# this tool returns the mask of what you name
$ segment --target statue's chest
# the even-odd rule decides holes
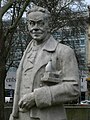
[[[33,77],[34,77],[33,74],[34,65],[36,56],[37,53],[35,52],[32,53],[31,51],[29,54],[28,52],[24,60],[23,65],[22,77],[20,89],[20,95],[22,96],[27,93],[30,93],[32,91]]]
[[[45,70],[45,67],[50,60],[51,59],[53,59],[53,62],[52,60],[54,67],[56,64],[56,58],[52,53],[44,51],[39,51],[41,52],[34,52],[33,54],[31,53],[27,54],[23,63],[22,79],[20,89],[20,93],[22,97],[24,94],[32,92],[32,90],[34,90],[36,88],[41,87],[41,82],[40,84],[41,77],[42,77]]]

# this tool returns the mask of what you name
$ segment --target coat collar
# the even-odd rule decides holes
[[[52,34],[48,40],[47,40],[42,49],[44,50],[42,51],[46,51],[51,52],[55,51],[56,48],[58,43],[53,37]],[[27,52],[31,52],[30,51],[33,47],[35,43],[35,41],[33,39],[31,42],[31,46]]]
[[[37,72],[40,68],[48,63],[52,57],[52,53],[55,52],[55,51],[57,47],[58,43],[53,37],[52,35],[47,41],[43,47],[40,53],[39,54],[38,58],[37,59],[36,65],[34,67],[33,72],[35,78]],[[47,54],[48,51],[49,54]],[[46,52],[45,53],[45,51],[46,51]],[[38,65],[38,63],[39,63],[39,64]],[[34,78],[33,77],[33,79],[34,79]]]
[[[42,66],[43,64],[46,64],[50,60],[51,57],[51,54],[48,54],[47,56],[46,52],[44,53],[44,51],[47,51],[47,52],[54,52],[55,51],[58,44],[58,42],[54,39],[53,36],[50,36],[50,38],[46,42],[42,48],[42,50],[40,51],[39,55],[40,54],[37,60],[37,62],[36,63],[38,63],[41,60],[40,64],[37,64],[37,67],[35,67],[36,70],[38,68],[39,69],[40,66]],[[34,64],[33,65],[32,58],[28,59],[30,61],[28,62],[27,66],[25,64],[24,71],[27,71],[28,69],[30,69],[34,67]],[[26,48],[25,55],[24,55],[24,60],[27,53],[29,53],[32,47],[33,47],[35,41],[32,40],[31,42],[31,44],[28,45],[27,49]],[[43,55],[45,56],[45,59],[43,59],[44,58]],[[23,65],[23,62],[22,62]],[[44,55],[45,54],[45,55]],[[26,69],[25,69],[26,68]]]
[[[58,43],[53,37],[52,34],[49,39],[47,41],[43,48],[43,50],[51,52],[55,51],[56,48]]]

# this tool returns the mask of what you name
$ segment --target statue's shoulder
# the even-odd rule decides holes
[[[69,50],[74,50],[68,45],[66,45],[60,42],[58,42],[58,47],[62,49]]]
[[[65,54],[70,54],[74,53],[74,51],[70,46],[63,44],[59,42],[57,47],[57,51],[60,53]]]

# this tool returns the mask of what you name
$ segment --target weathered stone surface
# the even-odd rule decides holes
[[[50,30],[48,22],[49,22],[50,13],[45,9],[40,7],[36,7],[29,11],[27,15],[29,31],[33,39],[32,40],[27,47],[25,51],[17,71],[16,84],[15,94],[14,99],[13,110],[11,115],[10,120],[32,120],[32,118],[37,118],[41,120],[66,120],[66,113],[64,108],[63,103],[68,101],[77,99],[79,96],[79,79],[77,63],[73,50],[69,47],[65,45],[58,43],[53,37],[50,33]]]

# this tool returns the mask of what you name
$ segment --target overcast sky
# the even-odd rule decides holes
[[[90,0],[85,0],[88,5],[90,5]]]

